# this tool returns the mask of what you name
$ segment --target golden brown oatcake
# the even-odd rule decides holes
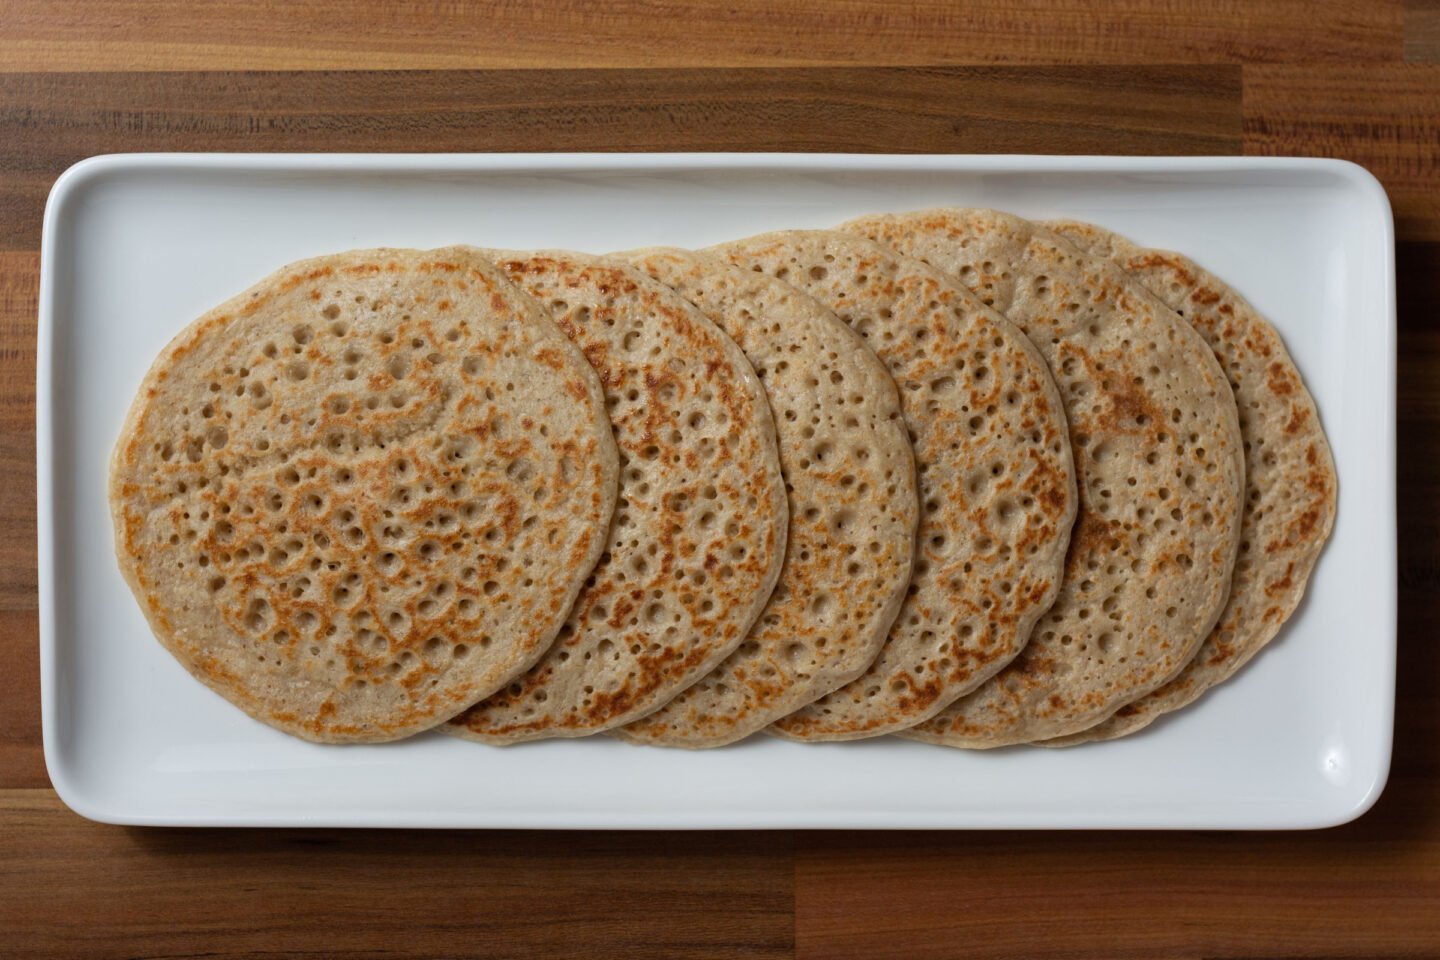
[[[781,464],[789,494],[790,528],[780,582],[746,641],[721,664],[658,711],[613,732],[632,742],[689,747],[714,747],[740,739],[857,677],[875,658],[893,622],[910,581],[917,511],[913,458],[893,380],[865,343],[828,309],[781,281],[730,265],[710,255],[675,249],[651,249],[616,255],[688,298],[740,345],[761,379],[775,416]]]
[[[1016,655],[1057,591],[1076,500],[1061,399],[1038,353],[1015,327],[935,269],[862,238],[831,231],[787,231],[729,243],[715,249],[732,262],[787,281],[828,306],[873,348],[895,378],[913,445],[921,507],[914,574],[907,598],[878,658],[861,677],[771,726],[778,735],[804,740],[850,739],[893,732],[925,719],[987,679]]]
[[[1185,706],[1232,675],[1272,639],[1298,603],[1334,521],[1337,489],[1335,468],[1316,408],[1276,329],[1228,285],[1178,253],[1143,249],[1098,226],[1068,221],[1045,224],[1086,251],[1116,261],[1194,326],[1212,349],[1229,376],[1237,403],[1246,464],[1246,494],[1239,554],[1226,607],[1199,651],[1175,678],[1157,690],[1121,708],[1111,718],[1087,730],[1042,745],[1061,746],[1120,737],[1143,728],[1159,716]]]
[[[174,339],[156,361],[139,391],[112,459],[110,491],[120,566],[158,638],[195,676],[253,716],[289,733],[317,741],[383,741],[403,737],[441,722],[529,667],[551,642],[601,547],[614,502],[617,462],[598,380],[582,356],[532,302],[483,259],[455,248],[430,251],[368,250],[294,263],[202,317]]]
[[[620,455],[620,490],[607,548],[553,648],[525,676],[450,722],[444,732],[492,743],[596,733],[640,718],[713,669],[741,643],[774,588],[784,554],[787,514],[773,423],[762,386],[740,349],[686,299],[629,267],[569,252],[491,253],[501,269],[542,303],[600,373]]]
[[[935,210],[855,220],[844,229],[881,240],[944,269],[1017,323],[1044,353],[1065,399],[1082,499],[1059,597],[1015,662],[983,687],[906,735],[953,746],[990,747],[1066,735],[1093,726],[1124,704],[1154,690],[1178,673],[1211,630],[1224,604],[1237,551],[1243,500],[1243,461],[1235,404],[1228,383],[1206,344],[1190,326],[1107,260],[1086,256],[1051,232],[1018,217],[988,210]]]

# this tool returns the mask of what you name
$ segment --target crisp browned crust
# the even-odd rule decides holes
[[[526,669],[550,644],[601,546],[614,500],[616,460],[598,380],[578,352],[523,294],[485,261],[461,249],[360,251],[296,263],[207,314],[181,333],[158,358],[139,391],[113,456],[110,490],[120,566],[160,641],[198,678],[253,716],[286,732],[320,741],[381,741],[403,737],[441,722]]]
[[[920,505],[914,572],[908,595],[877,659],[859,678],[772,725],[772,732],[798,740],[835,740],[874,736],[906,728],[932,715],[991,676],[1018,654],[1057,590],[1076,502],[1065,420],[1058,393],[1039,354],[1014,326],[936,269],[861,237],[832,231],[786,231],[737,241],[714,248],[735,264],[758,270],[791,284],[833,309],[876,353],[894,376],[914,450]]]
[[[784,554],[787,514],[773,423],[762,387],[740,349],[687,300],[633,269],[575,253],[493,254],[502,270],[540,302],[599,372],[620,453],[620,493],[607,547],[554,648],[523,677],[453,720],[444,732],[497,743],[599,732],[644,716],[708,672],[740,644],[774,588]]]
[[[1246,493],[1239,555],[1226,608],[1197,653],[1174,679],[1148,695],[1123,706],[1111,718],[1081,733],[1044,743],[1051,747],[1115,738],[1140,730],[1158,717],[1187,705],[1211,688],[1229,678],[1273,638],[1300,601],[1313,568],[1334,524],[1338,478],[1316,407],[1276,329],[1228,285],[1180,254],[1143,248],[1094,225],[1066,221],[1046,225],[1088,251],[1115,260],[1189,322],[1207,342],[1228,375],[1236,399],[1246,467]]]

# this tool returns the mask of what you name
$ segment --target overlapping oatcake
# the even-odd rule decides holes
[[[614,521],[602,556],[552,650],[524,676],[447,724],[444,732],[493,743],[595,733],[621,725],[653,711],[715,667],[742,642],[776,584],[785,548],[787,510],[773,423],[762,386],[739,347],[690,303],[665,286],[626,266],[568,252],[491,253],[502,270],[543,305],[599,372],[620,455],[620,487]]]
[[[1334,523],[1337,491],[1336,472],[1318,413],[1294,363],[1274,327],[1227,284],[1178,253],[1143,249],[1100,227],[1069,221],[1046,225],[1088,252],[1113,259],[1191,324],[1213,350],[1229,378],[1235,395],[1245,455],[1246,491],[1238,557],[1227,604],[1213,630],[1183,670],[1164,686],[1122,707],[1111,718],[1087,730],[1044,745],[1059,746],[1120,737],[1140,729],[1162,715],[1187,705],[1235,673],[1273,638],[1302,598],[1308,578]]]
[[[294,263],[201,318],[176,337],[155,362],[139,392],[114,454],[110,487],[119,564],[159,640],[198,678],[256,718],[297,736],[324,741],[379,741],[400,738],[439,723],[522,673],[549,646],[602,545],[614,502],[617,462],[598,380],[581,355],[531,301],[482,258],[454,248],[433,251],[369,250]]]
[[[845,225],[844,230],[885,242],[946,271],[1020,326],[1042,352],[1064,396],[1082,502],[1059,596],[1016,661],[981,688],[906,735],[956,746],[989,747],[1068,735],[1095,725],[1123,705],[1163,685],[1184,667],[1216,622],[1229,591],[1243,505],[1243,453],[1230,385],[1206,344],[1192,328],[1112,263],[1086,255],[1043,227],[998,211],[953,209],[864,218]]]
[[[692,747],[716,746],[740,739],[852,680],[874,660],[894,620],[910,580],[917,509],[913,459],[893,380],[871,350],[828,309],[782,281],[729,265],[714,256],[676,249],[653,249],[619,255],[695,303],[744,349],[762,380],[775,417],[781,465],[789,495],[791,530],[778,586],[746,641],[716,668],[660,710],[615,732],[633,742]]]
[[[732,262],[791,283],[834,310],[878,355],[895,378],[913,445],[921,506],[914,573],[909,593],[877,661],[859,678],[773,725],[778,735],[805,740],[853,739],[896,731],[922,721],[994,674],[1019,653],[1058,589],[1076,498],[1060,398],[1040,356],[1018,329],[937,270],[864,238],[831,231],[786,231],[737,241],[714,248]]]

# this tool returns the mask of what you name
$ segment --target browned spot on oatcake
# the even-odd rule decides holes
[[[1128,264],[1128,269],[1135,273],[1150,269],[1163,268],[1171,272],[1180,283],[1185,286],[1194,286],[1195,278],[1183,264],[1173,258],[1158,252],[1150,252],[1132,259]]]
[[[1311,537],[1319,523],[1320,513],[1319,508],[1311,507],[1304,511],[1291,521],[1287,531],[1288,536],[1291,542],[1296,543],[1303,542]]]
[[[1282,363],[1277,361],[1270,364],[1267,370],[1267,385],[1271,392],[1278,396],[1289,396],[1295,392],[1297,385],[1295,375]]]
[[[1213,651],[1207,662],[1210,666],[1217,666],[1227,662],[1236,654],[1236,648],[1234,644],[1211,636],[1211,643]],[[1183,681],[1186,689],[1193,682],[1190,678],[1188,673],[1182,673],[1170,686]]]
[[[1308,407],[1298,406],[1293,409],[1290,417],[1283,428],[1285,434],[1291,436],[1297,435],[1303,431],[1311,416],[1311,412]]]

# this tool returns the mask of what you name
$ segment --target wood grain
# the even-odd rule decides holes
[[[971,0],[686,3],[658,0],[366,4],[329,0],[235,2],[0,0],[0,956],[53,957],[752,957],[1440,957],[1440,646],[1430,640],[1440,615],[1440,332],[1440,0]],[[1390,190],[1399,226],[1400,656],[1395,755],[1389,787],[1374,811],[1353,825],[1313,834],[627,834],[142,830],[98,826],[69,813],[47,788],[40,740],[34,526],[34,347],[40,213],[51,182],[67,165],[90,154],[131,150],[807,150],[1005,152],[1235,153],[1339,155],[1367,164]]]
[[[555,956],[649,958],[779,958],[793,955],[790,837],[782,834],[688,834],[223,830],[154,830],[113,828],[81,820],[40,791],[0,791],[0,923],[6,955],[28,957],[395,957],[518,958]]]
[[[1404,27],[1404,60],[1414,62],[1440,63],[1440,0],[1406,0]]]
[[[39,697],[38,613],[33,609],[20,611],[0,611],[0,716],[0,790],[24,788],[47,789],[50,785],[44,762]],[[4,831],[4,819],[0,815],[0,832]]]
[[[0,611],[34,610],[36,585],[36,540],[34,443],[35,407],[35,339],[38,293],[39,257],[33,253],[0,253]]]
[[[35,486],[35,344],[39,258],[34,252],[0,252],[0,788],[48,787],[40,737],[38,645]]]
[[[0,243],[0,250],[36,247],[44,199],[57,172],[83,157],[104,152],[179,150],[266,151],[734,150],[936,152],[1225,153],[1240,149],[1239,68],[1149,67],[1020,68],[439,72],[360,73],[42,74],[0,75]]]
[[[1352,827],[1317,834],[1065,835],[801,835],[797,841],[796,917],[797,957],[842,960],[904,956],[913,960],[933,958],[1024,958],[1285,957],[1431,956],[1440,936],[1440,913],[1432,909],[1440,896],[1440,831],[1433,811],[1438,797],[1432,787],[1410,790],[1397,784],[1374,814]]]
[[[1396,64],[1373,66],[1298,67],[1262,65],[1244,67],[1244,150],[1250,154],[1292,156],[1296,155],[1342,157],[1364,165],[1382,181],[1390,195],[1399,239],[1440,240],[1440,105],[1440,65]]]
[[[0,70],[33,70],[146,70],[485,69],[523,67],[644,67],[1037,63],[1193,63],[1369,61],[1396,59],[1401,49],[1404,12],[1401,0],[1167,0],[1118,0],[1102,6],[1083,0],[976,0],[964,4],[935,0],[830,0],[826,3],[775,3],[770,0],[616,0],[604,3],[563,0],[442,4],[417,0],[361,5],[339,0],[281,3],[269,0],[211,3],[160,0],[123,2],[6,0],[7,32]]]

